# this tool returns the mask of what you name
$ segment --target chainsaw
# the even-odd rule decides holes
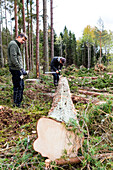
[[[55,74],[57,72],[45,72],[45,74]],[[60,69],[59,72],[57,74],[61,73]]]

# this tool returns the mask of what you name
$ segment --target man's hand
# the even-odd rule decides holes
[[[20,79],[23,79],[25,77],[22,75],[21,74]]]
[[[61,73],[61,70],[56,70],[56,73],[59,74]]]
[[[57,69],[56,71],[57,75],[59,72]]]

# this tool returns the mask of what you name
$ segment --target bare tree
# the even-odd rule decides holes
[[[30,46],[31,48],[31,44],[30,41],[31,43],[30,32],[30,22],[29,9],[29,0],[27,0],[27,21],[28,25],[27,23],[28,29],[28,46],[29,60],[29,68],[31,71],[31,49]]]
[[[99,62],[101,65],[102,56],[101,52],[102,53],[101,51],[102,49],[101,45],[102,47],[101,43],[102,44],[101,40],[102,34],[101,36],[104,26],[103,20],[100,18],[99,18],[98,22],[100,34],[100,55]]]
[[[14,9],[15,17],[15,39],[18,35],[18,24],[17,11],[17,2],[18,1],[14,0],[14,7],[15,11]]]
[[[25,20],[25,11],[24,4],[24,0],[22,0],[22,4],[23,6],[22,10],[23,16],[23,29],[24,33],[26,33]],[[26,63],[27,71],[29,68],[28,59],[28,55],[27,42],[25,42],[25,55]]]
[[[50,11],[51,17],[51,61],[54,56],[54,37],[53,24],[53,0],[50,1],[51,5],[50,4],[51,13]]]
[[[3,56],[2,43],[2,2],[0,0],[0,67],[3,67],[4,65]]]
[[[37,20],[36,25],[36,78],[39,78],[40,76],[40,71],[39,67],[40,69],[39,55],[39,0],[36,0],[36,15],[37,13],[36,18],[36,22]]]
[[[47,21],[47,0],[43,0],[43,27],[44,41],[44,62],[45,60],[44,65],[44,69],[43,70],[44,72],[49,70],[49,65],[48,50],[48,36]]]
[[[31,43],[31,47],[30,45],[31,49],[31,69],[33,70],[34,61],[33,60],[33,24],[31,23],[33,23],[32,10],[32,2],[33,4],[32,0],[30,0],[30,21],[31,19],[30,26],[30,31]]]

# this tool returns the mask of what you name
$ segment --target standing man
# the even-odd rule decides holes
[[[50,64],[51,68],[52,73],[53,72],[57,72],[55,73],[53,73],[53,78],[55,87],[56,86],[58,86],[59,76],[63,65],[65,64],[66,60],[65,58],[61,57],[54,57],[51,62],[51,66]]]
[[[25,71],[23,68],[22,54],[21,53],[20,48],[21,44],[24,44],[27,39],[27,37],[24,33],[20,33],[17,37],[16,40],[13,40],[9,43],[8,48],[8,57],[9,69],[12,75],[13,89],[14,94],[13,95],[14,105],[12,106],[16,107],[14,106],[20,107],[21,101],[22,103],[23,96],[24,84],[23,75],[27,75],[29,71]]]

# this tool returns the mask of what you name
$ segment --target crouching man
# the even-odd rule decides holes
[[[62,57],[54,57],[51,62],[51,66],[50,64],[51,68],[51,71],[56,73],[53,73],[53,77],[54,85],[57,86],[58,85],[59,77],[62,67],[65,63],[66,61],[66,59]]]

